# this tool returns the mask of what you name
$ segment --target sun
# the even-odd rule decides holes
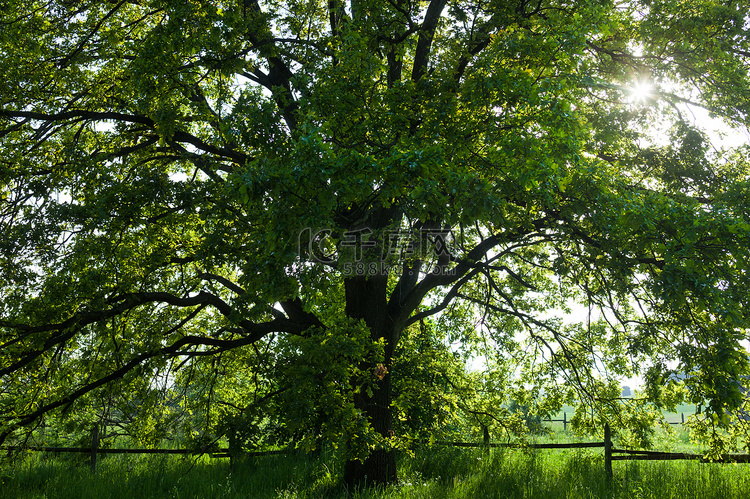
[[[650,82],[644,81],[636,81],[629,89],[630,98],[631,102],[637,103],[641,103],[645,102],[652,97],[653,87]]]

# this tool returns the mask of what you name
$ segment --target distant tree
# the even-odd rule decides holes
[[[631,397],[632,395],[631,388],[628,386],[623,386],[622,389],[622,396],[625,397]]]
[[[606,420],[638,424],[638,418],[622,419],[618,376],[645,376],[645,402],[672,405],[682,396],[706,402],[706,427],[730,428],[726,410],[743,402],[736,378],[749,370],[742,342],[747,339],[750,220],[747,147],[718,149],[689,114],[698,107],[740,130],[750,121],[748,8],[747,2],[414,0],[217,1],[9,2],[0,14],[0,441],[30,431],[48,415],[83,411],[99,393],[147,393],[159,379],[188,405],[202,403],[201,421],[219,436],[232,420],[306,444],[322,439],[347,445],[346,483],[395,481],[395,452],[420,425],[437,426],[444,416],[407,403],[416,394],[453,400],[453,409],[501,426],[504,404],[485,400],[530,400],[541,393],[548,410],[574,394],[586,409],[575,422],[593,427]],[[479,360],[490,369],[479,386],[453,364]],[[575,302],[593,314],[575,325],[559,318]],[[669,364],[692,374],[681,392],[669,378]],[[718,432],[702,433],[716,445]]]

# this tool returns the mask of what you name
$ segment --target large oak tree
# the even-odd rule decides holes
[[[349,416],[347,483],[396,479],[394,449],[401,441],[393,418],[409,400],[393,401],[393,383],[424,375],[418,338],[480,346],[488,365],[506,369],[507,376],[484,381],[494,390],[545,385],[548,398],[563,383],[596,409],[600,420],[628,421],[630,405],[620,402],[616,376],[646,376],[645,400],[661,405],[671,369],[684,373],[684,394],[706,406],[703,432],[728,425],[728,415],[742,403],[741,378],[748,370],[745,350],[750,226],[747,146],[721,150],[691,113],[696,109],[743,131],[750,120],[750,5],[738,1],[376,0],[238,0],[207,2],[160,0],[81,2],[10,0],[0,12],[0,376],[0,441],[24,433],[52,415],[78,410],[95,396],[113,397],[133,387],[176,386],[212,377],[184,374],[209,359],[233,359],[227,375],[257,387],[254,406],[290,412],[308,389],[312,410]],[[590,312],[579,324],[558,317],[573,303]],[[306,385],[293,365],[310,364]],[[479,401],[467,413],[491,414]],[[243,364],[242,352],[254,352],[255,365]],[[231,406],[241,412],[252,404],[237,399]]]

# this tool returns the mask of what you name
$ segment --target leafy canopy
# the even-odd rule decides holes
[[[509,400],[547,414],[572,398],[582,403],[575,423],[592,429],[607,421],[642,443],[657,408],[688,399],[706,408],[695,427],[718,447],[731,436],[730,417],[743,402],[748,316],[749,166],[747,145],[722,149],[693,114],[695,110],[744,131],[750,118],[748,6],[745,2],[486,0],[217,1],[125,0],[117,2],[6,2],[0,17],[0,346],[0,441],[31,430],[46,418],[85,414],[86,424],[110,416],[141,435],[181,420],[186,431],[219,435],[244,424],[246,442],[279,439],[313,449],[320,438],[345,444],[358,459],[468,424],[497,431],[510,426]],[[620,400],[619,378],[643,375],[646,385],[638,399]],[[561,318],[571,308],[588,312],[580,323]],[[487,366],[485,375],[466,369],[466,364]],[[163,415],[158,425],[148,423],[149,411]],[[652,89],[636,99],[632,88]]]

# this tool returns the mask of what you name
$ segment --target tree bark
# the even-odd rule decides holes
[[[391,378],[390,368],[396,339],[393,319],[388,315],[387,302],[387,275],[382,275],[349,277],[345,282],[346,302],[346,313],[350,317],[364,320],[370,330],[373,340],[385,340],[385,356],[383,364],[387,371],[376,374],[377,365],[372,364],[364,366],[375,375],[375,385],[371,397],[363,390],[355,399],[355,406],[364,413],[375,431],[385,438],[393,437]],[[351,459],[345,464],[344,479],[345,484],[352,489],[371,485],[392,483],[397,480],[395,451],[381,448],[373,450],[364,461]]]
[[[344,473],[344,482],[351,490],[372,485],[394,483],[397,479],[395,451],[386,449],[374,449],[363,462],[352,458],[346,462]],[[377,389],[373,391],[373,397],[369,398],[366,394],[355,401],[355,405],[366,414],[373,429],[386,438],[393,436],[391,404],[391,377],[389,372],[378,384]]]

